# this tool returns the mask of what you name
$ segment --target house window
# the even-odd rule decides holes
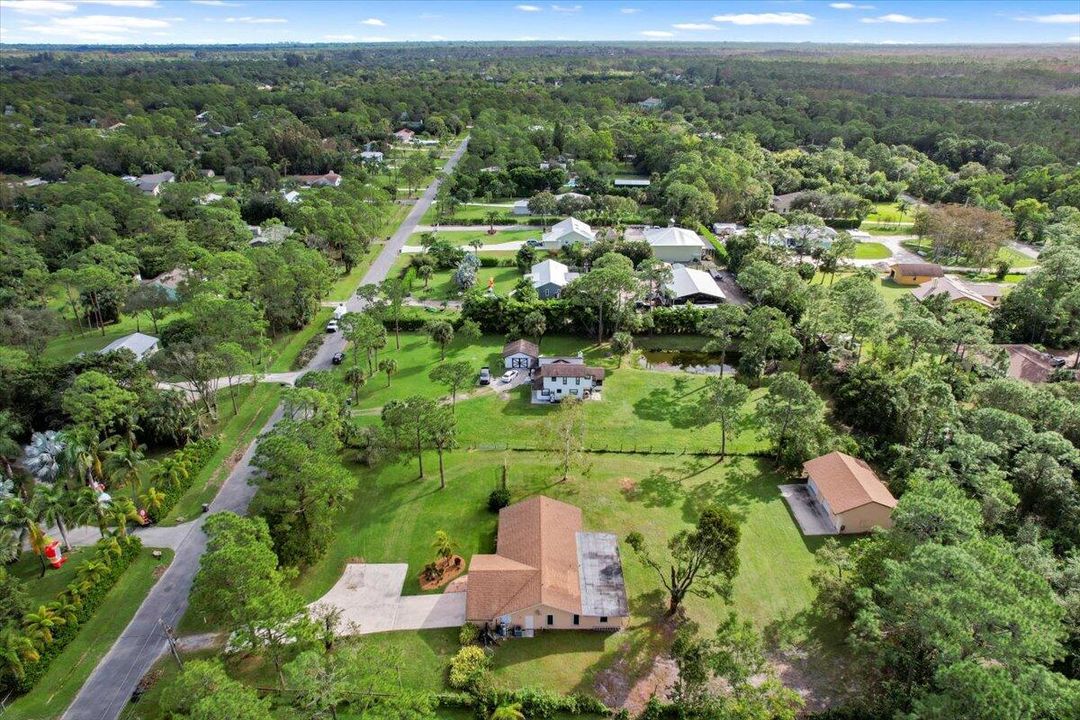
[[[548,614],[546,620],[547,618],[547,625],[551,626],[552,625],[554,624],[554,616],[550,614]]]
[[[574,616],[573,614],[573,625],[577,626],[578,625],[580,624],[580,619],[579,615],[575,614]]]
[[[606,616],[601,616],[600,619],[600,623],[605,624],[608,622],[608,617]]]

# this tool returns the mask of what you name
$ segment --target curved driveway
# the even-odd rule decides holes
[[[175,627],[187,609],[189,592],[208,539],[201,530],[201,518],[174,529],[175,556],[168,569],[152,588],[132,620],[91,674],[61,720],[113,720],[120,715],[141,678],[168,648],[159,620]],[[376,283],[385,278],[405,243],[434,199],[440,180],[436,179],[425,191],[365,275],[363,284]],[[256,445],[253,441],[229,475],[211,505],[210,512],[230,511],[244,514],[256,489],[247,482],[254,472],[250,464]],[[309,364],[307,370],[330,367],[333,354],[344,348],[345,341],[338,333],[327,337],[319,351]],[[469,141],[466,137],[446,163],[444,170],[449,173],[463,155]],[[271,429],[281,418],[280,406],[271,417],[262,432]],[[362,303],[354,295],[347,302],[350,311],[363,310]]]

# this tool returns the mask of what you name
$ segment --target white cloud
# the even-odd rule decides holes
[[[541,12],[541,7],[534,5],[520,4],[515,6],[515,9],[522,12]]]
[[[712,21],[745,26],[752,25],[811,25],[814,21],[814,17],[804,13],[781,12],[777,13],[750,13],[719,15],[712,17]]]
[[[1080,14],[1049,14],[1051,15],[1028,16],[1016,17],[1015,20],[1023,22],[1033,22],[1045,24],[1080,24]]]
[[[581,5],[566,6],[562,5],[555,4],[551,5],[551,10],[555,12],[564,13],[576,13],[581,11],[582,7]]]
[[[351,34],[328,34],[323,36],[323,39],[332,42],[348,42],[356,40],[356,36]]]
[[[834,3],[830,3],[828,7],[839,10],[850,10],[854,9],[865,10],[873,9],[874,6],[865,4],[859,5],[847,2],[838,2]]]
[[[1075,36],[1070,36],[1068,39],[1069,42],[1073,42],[1080,43],[1080,35],[1073,35]]]
[[[448,38],[444,36],[440,35],[431,35],[429,39],[432,41],[444,41],[448,40]]]
[[[630,14],[635,14],[640,12],[639,8],[626,7],[624,8],[620,8],[620,13],[629,15]]]
[[[384,27],[387,25],[382,19],[372,17],[361,21],[361,24],[372,26]]]
[[[221,20],[226,23],[255,24],[282,24],[287,23],[287,19],[275,17],[264,17],[245,16],[241,17],[228,17]]]
[[[709,30],[718,30],[719,28],[715,25],[704,23],[678,23],[671,26],[680,30],[700,31]]]
[[[914,17],[895,13],[891,13],[877,17],[865,17],[860,19],[861,22],[871,24],[889,23],[900,24],[929,24],[945,22],[945,18],[931,17]]]
[[[0,9],[29,14],[59,14],[77,11],[77,6],[72,2],[59,2],[52,0],[0,0]]]
[[[82,42],[133,42],[141,40],[143,36],[156,30],[169,27],[170,23],[164,20],[126,16],[100,15],[87,15],[89,16],[53,18],[47,24],[31,25],[24,28],[25,32],[38,35]],[[131,37],[134,32],[141,37]]]
[[[643,36],[653,38],[667,38],[674,37],[675,33],[667,31],[646,30],[648,31],[642,31],[639,33]]]

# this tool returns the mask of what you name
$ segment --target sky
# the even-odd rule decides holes
[[[874,0],[839,2],[808,0],[704,1],[563,0],[559,2],[423,0],[409,1],[289,0],[0,0],[0,43],[99,44],[154,44],[435,42],[448,41],[618,41],[801,42],[889,44],[928,43],[1070,43],[1080,48],[1080,0],[950,0],[946,1]]]

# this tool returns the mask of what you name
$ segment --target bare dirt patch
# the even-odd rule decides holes
[[[421,572],[418,577],[421,590],[433,590],[448,584],[464,572],[466,566],[463,559],[459,554],[452,557],[440,560],[435,563],[436,574],[429,575],[426,569]]]
[[[637,486],[637,481],[629,477],[618,478],[618,483],[621,490],[625,493],[631,493],[635,491]]]

